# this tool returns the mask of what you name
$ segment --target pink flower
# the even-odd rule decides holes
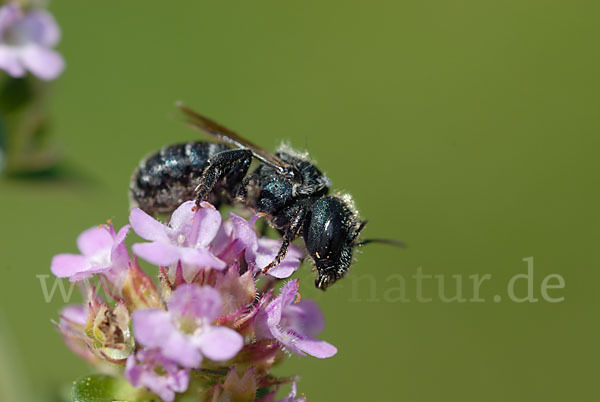
[[[201,208],[194,210],[195,202],[189,201],[184,203],[173,212],[169,225],[162,224],[138,208],[133,209],[130,214],[130,222],[135,232],[150,243],[138,243],[133,245],[132,249],[135,254],[153,264],[163,266],[171,266],[181,261],[185,278],[191,280],[201,267],[209,267],[221,270],[225,268],[226,264],[211,253],[210,246],[221,225],[221,215],[210,203],[203,203]]]
[[[70,254],[60,254],[53,257],[51,264],[51,272],[58,277],[69,277],[71,282],[83,280],[97,273],[105,274],[112,282],[125,273],[128,267],[129,257],[124,241],[129,229],[129,225],[124,226],[116,234],[111,222],[107,225],[98,226],[85,230],[77,239],[77,245],[82,255]]]
[[[318,306],[314,301],[304,299],[297,301],[299,297],[298,289],[299,285],[298,280],[293,280],[284,285],[279,296],[269,303],[265,309],[257,315],[256,332],[258,338],[273,338],[286,348],[301,355],[308,354],[320,358],[327,358],[336,354],[337,350],[333,345],[313,337],[324,330],[324,318]]]
[[[45,10],[35,9],[25,12],[17,3],[10,3],[0,7],[0,67],[13,77],[23,77],[28,70],[42,80],[52,80],[60,75],[65,66],[62,56],[52,48],[57,44],[60,38],[60,30],[52,15]]]
[[[228,253],[236,255],[242,253],[247,264],[255,272],[260,271],[273,261],[281,246],[282,241],[263,237],[258,237],[254,228],[254,224],[258,220],[259,216],[255,215],[248,221],[243,218],[232,213],[229,213],[229,225],[224,225],[224,229],[225,235],[229,237],[226,248],[221,253]],[[276,266],[270,269],[267,274],[277,278],[286,278],[292,275],[298,268],[304,255],[303,250],[291,244],[284,259]],[[224,237],[221,232],[219,238]]]
[[[177,364],[165,358],[156,350],[139,350],[135,356],[131,355],[126,362],[125,377],[134,387],[145,386],[160,397],[163,401],[172,402],[175,398],[175,392],[180,393],[187,390],[189,383],[189,374],[188,370],[179,368]]]
[[[133,324],[134,336],[139,343],[147,348],[153,348],[159,350],[164,357],[188,368],[195,368],[200,367],[203,356],[215,361],[223,361],[231,359],[240,351],[244,343],[243,337],[235,331],[226,327],[211,325],[221,314],[222,304],[221,297],[216,289],[207,286],[203,287],[188,283],[178,286],[171,296],[167,304],[167,311],[156,309],[145,309],[133,311]]]
[[[304,255],[301,249],[291,245],[285,258],[268,272],[271,278],[259,278],[264,267],[271,263],[281,247],[281,239],[262,238],[255,232],[256,215],[247,220],[232,213],[224,223],[218,210],[206,202],[196,209],[194,200],[182,204],[173,213],[168,224],[161,223],[139,209],[130,211],[130,223],[116,233],[111,224],[90,228],[79,235],[77,245],[81,254],[59,254],[52,259],[51,268],[54,275],[76,281],[98,274],[107,294],[117,301],[113,308],[98,297],[94,288],[87,289],[87,305],[69,306],[62,312],[57,326],[65,341],[76,353],[98,365],[124,366],[124,376],[134,387],[144,387],[165,401],[173,401],[182,393],[193,398],[202,396],[198,392],[209,392],[213,399],[256,399],[257,388],[265,389],[258,397],[261,402],[275,402],[281,384],[288,380],[275,378],[269,373],[272,366],[280,361],[281,351],[326,358],[338,353],[334,346],[316,337],[324,328],[324,318],[315,301],[300,299],[298,280],[287,282],[276,298],[273,290],[279,278],[289,277],[297,270]],[[130,261],[125,242],[130,226],[146,241],[132,246],[136,255],[160,267],[159,286],[137,266],[137,257]],[[298,395],[294,383],[289,396],[277,402],[306,402],[306,397]],[[205,377],[195,375],[204,370],[212,375]]]

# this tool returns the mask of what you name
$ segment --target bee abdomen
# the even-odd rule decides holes
[[[149,214],[168,213],[175,209],[181,203],[192,198],[194,189],[211,156],[229,148],[225,144],[210,142],[192,142],[167,146],[158,152],[150,155],[142,160],[132,176],[130,187],[131,202]]]

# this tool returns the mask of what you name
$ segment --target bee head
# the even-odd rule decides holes
[[[308,251],[315,263],[318,273],[318,277],[315,282],[317,288],[324,290],[347,273],[352,262],[353,252],[360,229],[364,227],[350,199],[344,196],[326,196],[318,199],[311,207],[304,229],[303,237]]]

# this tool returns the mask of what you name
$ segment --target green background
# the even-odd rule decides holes
[[[50,322],[63,304],[59,296],[46,305],[36,274],[48,274],[51,257],[58,252],[75,252],[75,238],[83,229],[112,218],[117,226],[125,225],[128,212],[127,189],[130,174],[142,156],[172,142],[202,138],[175,119],[174,101],[181,100],[272,150],[284,139],[301,149],[306,146],[336,186],[354,195],[363,217],[371,220],[364,236],[400,238],[409,246],[403,250],[374,245],[362,250],[350,276],[323,294],[312,288],[310,267],[302,268],[303,296],[319,300],[328,325],[321,337],[338,346],[339,354],[328,360],[292,357],[276,373],[302,375],[298,388],[314,401],[598,401],[598,317],[600,193],[598,189],[599,109],[598,2],[588,1],[228,1],[101,1],[54,1],[50,7],[64,30],[60,48],[69,66],[52,88],[53,140],[66,152],[67,175],[56,180],[0,180],[0,323],[4,350],[0,356],[4,393],[21,384],[21,399],[53,400],[60,387],[89,370],[83,361],[71,354]],[[445,275],[448,288],[452,275],[463,275],[463,296],[472,298],[471,274],[493,275],[481,288],[482,303],[443,303],[437,295],[437,282],[428,280],[423,293],[434,301],[417,303],[413,276],[419,266],[425,274]],[[506,286],[512,275],[527,272],[523,258],[533,256],[535,303],[508,301]],[[540,283],[549,274],[562,274],[566,288],[548,291],[552,297],[566,297],[561,303],[548,303],[540,297]],[[392,273],[405,277],[408,302],[390,301],[388,291],[399,286]],[[526,293],[524,283],[518,284],[518,295]]]

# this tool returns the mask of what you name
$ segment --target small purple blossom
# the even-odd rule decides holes
[[[221,270],[226,267],[225,262],[217,258],[210,250],[210,246],[221,225],[221,215],[213,206],[207,203],[202,203],[201,208],[195,210],[195,201],[188,201],[179,206],[172,214],[169,225],[162,224],[138,208],[133,209],[130,214],[130,222],[135,232],[150,243],[138,243],[133,245],[132,249],[135,254],[153,264],[163,266],[171,266],[181,261],[185,278],[191,280],[201,267],[209,267]]]
[[[244,253],[244,257],[247,263],[255,272],[263,269],[273,261],[281,246],[282,241],[265,237],[261,238],[258,237],[254,228],[254,224],[260,216],[256,214],[248,221],[237,215],[230,213],[229,218],[230,226],[225,227],[225,232],[229,238],[230,243],[227,248],[229,252],[235,254]],[[302,250],[294,245],[289,245],[287,254],[284,259],[276,266],[270,269],[267,274],[277,278],[286,278],[290,276],[297,270],[300,265],[303,254]]]
[[[130,226],[126,225],[116,234],[112,222],[107,225],[98,226],[85,230],[77,239],[77,246],[82,255],[70,254],[58,254],[51,261],[51,272],[58,277],[69,277],[71,282],[79,281],[99,273],[107,275],[110,281],[114,281],[126,272],[129,262],[129,256],[124,241]]]
[[[172,294],[167,304],[168,311],[157,309],[146,309],[133,311],[133,327],[136,340],[145,347],[158,349],[164,357],[176,362],[185,367],[194,368],[200,367],[203,356],[215,361],[223,361],[231,359],[240,351],[244,343],[243,337],[231,328],[211,325],[221,314],[222,304],[221,297],[216,289],[206,286],[202,287],[192,284],[181,284]]]
[[[132,355],[127,359],[125,371],[125,378],[134,386],[145,386],[166,402],[172,402],[175,398],[175,393],[180,393],[187,390],[189,382],[189,374],[188,370],[179,368],[177,364],[165,358],[156,350],[141,350],[136,353],[135,357]]]
[[[324,330],[324,318],[318,306],[314,301],[305,299],[298,301],[298,291],[299,283],[297,279],[289,282],[282,288],[279,296],[269,303],[267,307],[258,314],[257,321],[257,338],[274,338],[288,349],[301,355],[308,354],[318,358],[327,358],[336,354],[337,350],[333,345],[313,337]]]
[[[60,39],[60,29],[52,15],[46,11],[41,9],[24,10],[15,2],[0,7],[0,68],[6,71],[12,77],[23,77],[28,70],[42,80],[52,80],[59,76],[65,67],[64,61],[61,55],[53,49]]]

